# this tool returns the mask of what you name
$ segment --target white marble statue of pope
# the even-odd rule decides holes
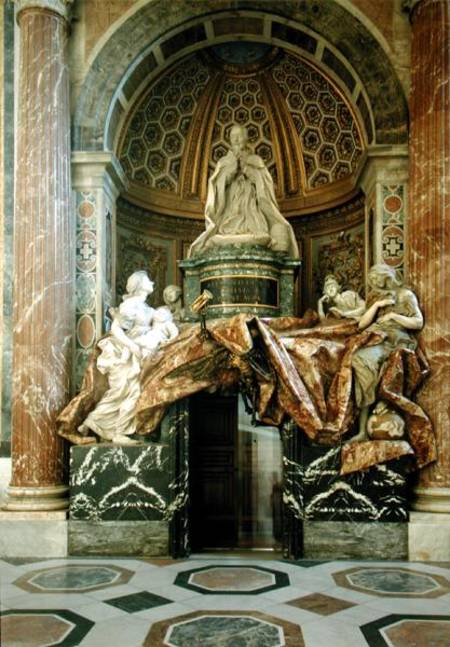
[[[280,212],[276,200],[272,178],[261,157],[252,153],[248,145],[248,138],[246,128],[235,124],[230,131],[230,141],[231,147],[227,154],[218,161],[215,171],[209,180],[205,211],[206,229],[191,245],[188,256],[195,256],[212,247],[234,244],[259,245],[278,251],[286,252],[290,258],[299,258],[298,246],[292,228]]]

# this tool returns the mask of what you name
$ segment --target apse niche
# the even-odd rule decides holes
[[[228,42],[187,55],[154,79],[134,103],[123,126],[118,142],[118,156],[129,181],[128,191],[118,201],[117,293],[123,293],[124,279],[133,267],[151,267],[159,286],[172,282],[180,282],[176,261],[185,257],[189,245],[203,229],[203,214],[208,179],[219,159],[226,154],[230,129],[235,122],[247,127],[251,147],[263,159],[273,178],[280,210],[293,226],[303,258],[303,278],[298,287],[298,308],[310,307],[316,297],[316,285],[329,270],[330,254],[339,261],[337,271],[341,281],[360,292],[364,285],[364,200],[358,189],[359,176],[365,160],[366,137],[360,116],[335,81],[310,60],[270,45],[252,42]],[[155,302],[163,296],[157,291],[154,296]]]

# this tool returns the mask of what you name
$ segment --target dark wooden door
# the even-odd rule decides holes
[[[223,396],[200,394],[191,399],[190,424],[190,510],[191,545],[194,551],[209,549],[233,547],[237,545],[238,526],[237,459],[236,455],[237,415],[237,396]]]

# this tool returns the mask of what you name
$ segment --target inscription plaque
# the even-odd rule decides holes
[[[209,277],[200,282],[201,290],[209,290],[214,296],[209,308],[240,305],[279,309],[279,285],[277,279],[270,277],[263,277],[251,275],[229,275],[227,276],[221,276]]]

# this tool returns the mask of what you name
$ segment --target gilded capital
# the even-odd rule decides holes
[[[27,9],[34,9],[36,8],[51,11],[58,14],[67,19],[68,19],[72,3],[73,5],[74,0],[14,0],[16,7],[16,15]]]

